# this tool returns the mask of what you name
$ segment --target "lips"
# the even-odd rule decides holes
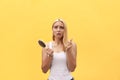
[[[61,35],[61,33],[57,33],[57,35]]]

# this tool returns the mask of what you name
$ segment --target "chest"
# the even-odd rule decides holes
[[[56,45],[58,46],[53,45],[52,48],[54,52],[58,53],[64,51],[63,45]]]
[[[51,61],[55,64],[59,65],[66,64],[66,56],[65,52],[61,51],[62,52],[54,52],[53,56],[54,54],[53,59],[53,61]]]

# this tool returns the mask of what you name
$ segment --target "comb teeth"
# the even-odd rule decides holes
[[[39,40],[38,42],[40,46],[44,48],[45,47],[46,47],[45,43],[43,41]]]

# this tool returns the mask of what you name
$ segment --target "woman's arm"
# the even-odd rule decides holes
[[[42,51],[42,63],[41,68],[44,73],[46,73],[50,68],[53,57],[53,50],[49,48],[43,48]]]
[[[76,66],[76,58],[77,52],[77,48],[76,44],[70,41],[69,46],[69,47],[66,52],[67,52],[67,63],[68,69],[72,72],[75,70]]]

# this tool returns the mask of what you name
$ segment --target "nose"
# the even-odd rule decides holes
[[[60,31],[60,28],[58,26],[57,31]]]

